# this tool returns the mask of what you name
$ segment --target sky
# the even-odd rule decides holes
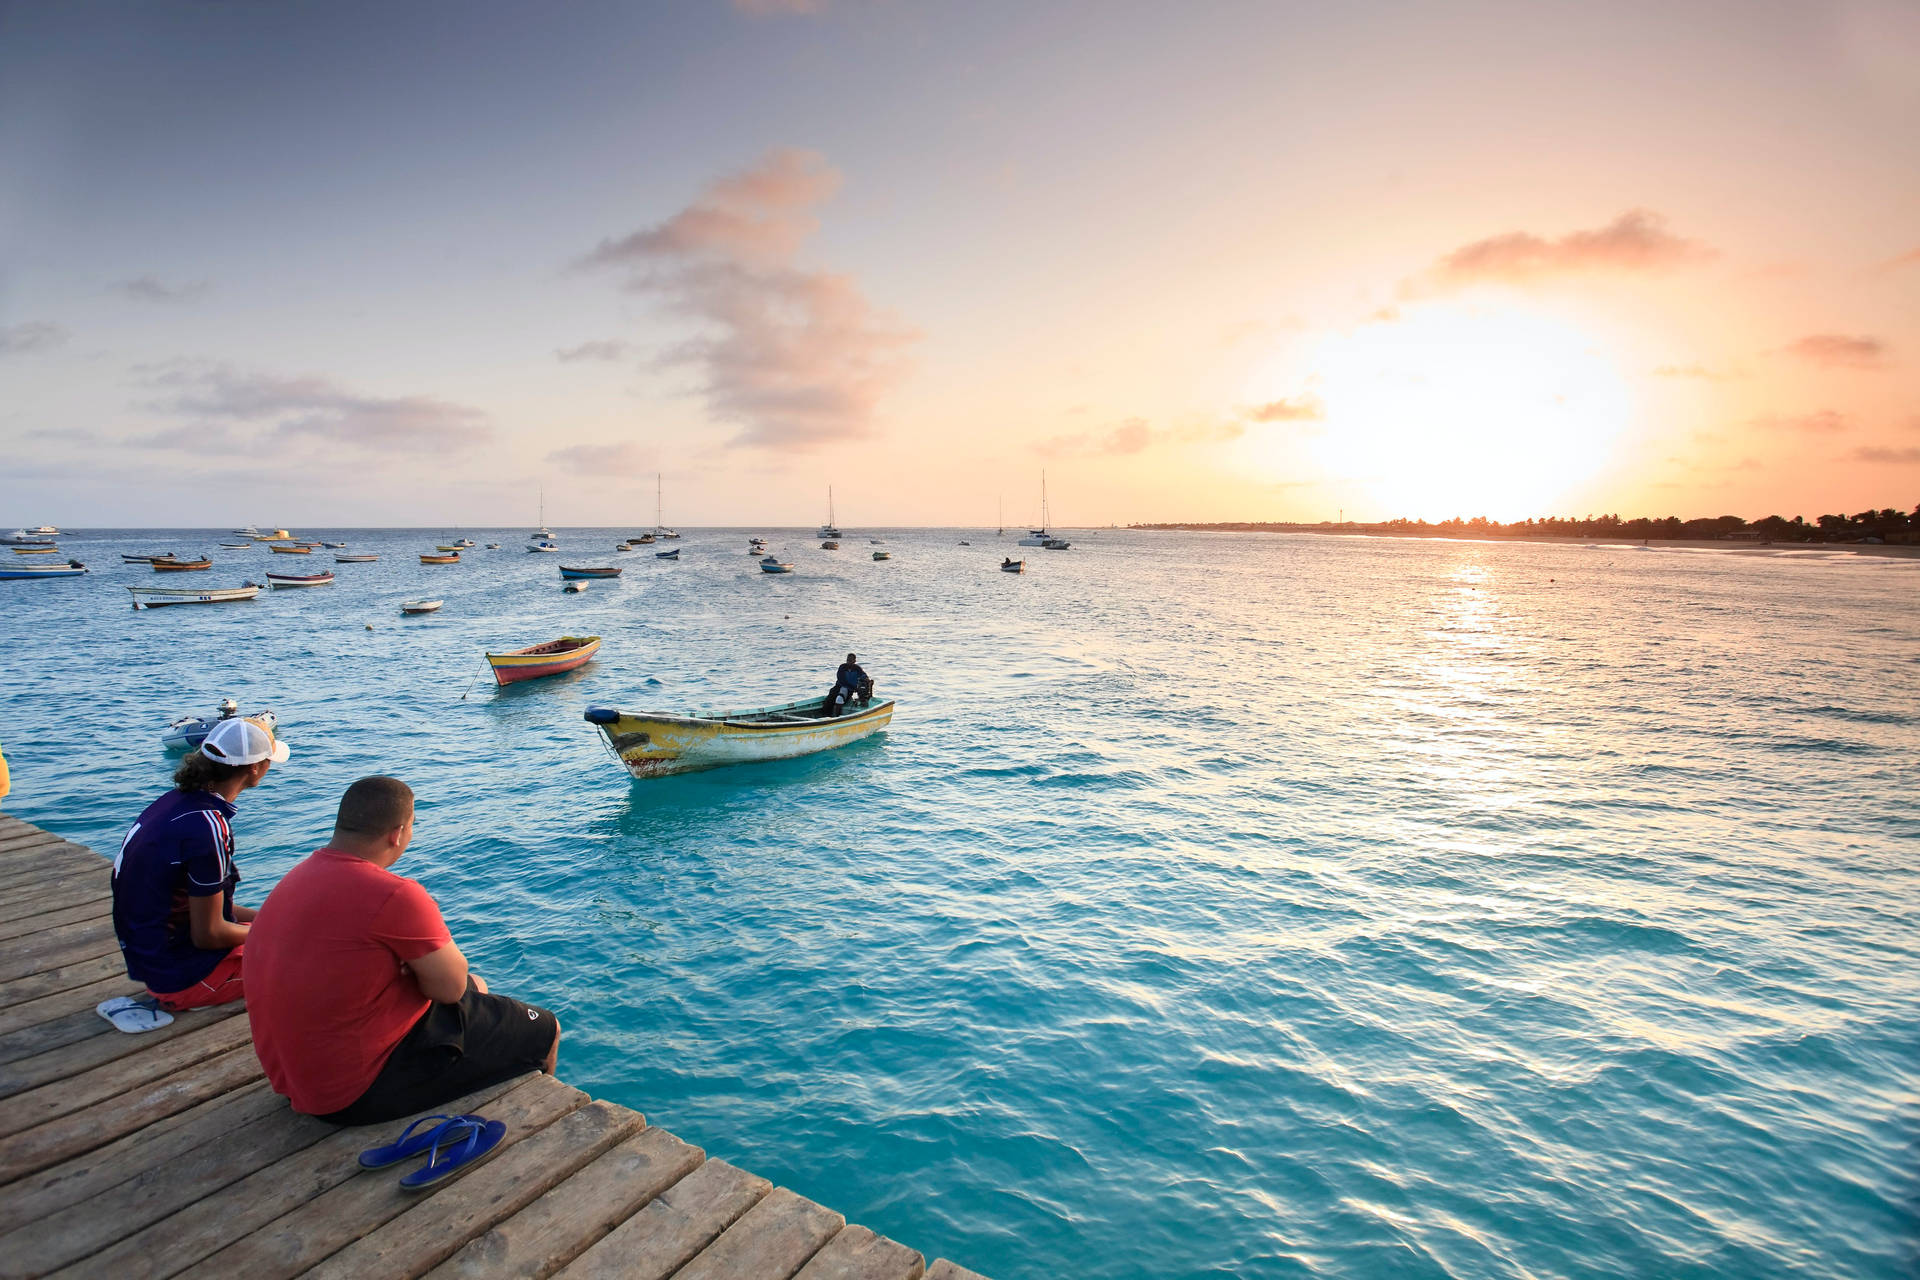
[[[1044,471],[1053,523],[1634,515],[1814,515],[1920,503],[1920,4],[1912,0],[1519,3],[729,0],[658,3],[0,3],[0,523],[75,526],[534,525],[651,525],[657,479],[669,525],[803,525],[825,518],[829,485],[843,526],[1019,524],[1038,520]]]

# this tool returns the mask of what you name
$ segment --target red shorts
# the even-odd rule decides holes
[[[174,1013],[222,1004],[242,999],[244,995],[242,976],[243,944],[232,949],[201,982],[185,990],[172,993],[149,992],[163,1008]]]

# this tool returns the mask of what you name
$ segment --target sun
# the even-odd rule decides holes
[[[1628,423],[1632,406],[1627,384],[1592,334],[1559,316],[1507,306],[1477,308],[1461,302],[1428,303],[1324,339],[1311,358],[1325,418],[1310,447],[1324,471],[1369,494],[1386,514],[1430,519],[1479,515],[1508,520],[1549,513],[1555,501],[1600,469]]]

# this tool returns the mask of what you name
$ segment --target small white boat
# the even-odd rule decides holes
[[[769,555],[760,560],[759,566],[763,573],[774,574],[787,574],[792,572],[794,567],[791,563],[779,561],[775,556]]]
[[[403,601],[400,606],[400,613],[410,615],[432,613],[441,609],[443,601],[439,599],[418,599],[420,600]]]
[[[237,588],[200,590],[171,588],[127,587],[132,597],[132,607],[137,610],[173,605],[222,603],[253,600],[263,588],[256,584],[249,583]]]
[[[232,698],[224,698],[218,706],[217,714],[210,716],[181,716],[170,722],[162,732],[162,748],[171,751],[187,751],[199,747],[213,727],[222,721],[239,716],[239,706]],[[242,717],[272,733],[277,729],[277,718],[272,711],[263,711]]]
[[[563,593],[575,594],[585,592],[588,586],[588,581],[580,579],[568,579],[563,586]]]
[[[244,542],[224,542],[217,544],[224,549],[250,549],[254,544],[250,541]]]
[[[333,558],[336,563],[362,563],[375,562],[379,557],[375,554],[362,554],[336,554]]]
[[[335,575],[330,571],[325,571],[316,574],[298,575],[268,573],[267,577],[269,586],[276,589],[283,588],[314,587],[332,584],[335,580]]]

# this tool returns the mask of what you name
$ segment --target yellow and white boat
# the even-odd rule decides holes
[[[868,702],[837,716],[822,716],[825,697],[759,709],[684,715],[654,712],[628,713],[609,708],[590,708],[584,718],[598,727],[610,749],[633,777],[642,779],[733,765],[788,758],[841,747],[886,729],[896,706],[893,700]]]

